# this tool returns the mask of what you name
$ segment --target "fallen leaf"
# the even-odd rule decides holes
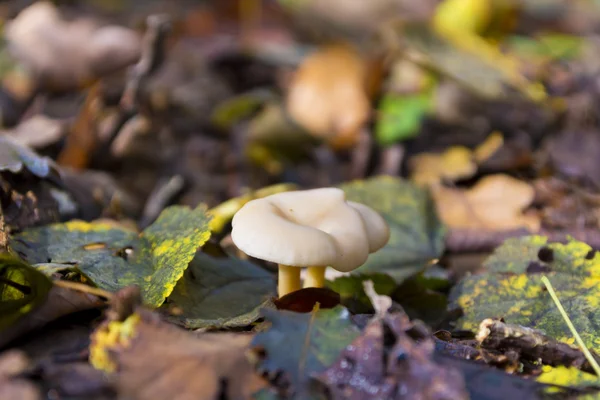
[[[558,385],[568,387],[574,387],[592,389],[591,392],[596,392],[600,391],[600,387],[598,384],[598,377],[594,374],[584,372],[577,368],[573,367],[557,366],[558,367],[547,366],[542,367],[543,372],[535,379],[541,383],[545,383],[553,385]],[[585,397],[577,397],[580,398],[587,398]]]
[[[452,146],[440,154],[430,153],[420,153],[412,157],[409,162],[411,173],[411,180],[420,185],[431,185],[439,183],[443,180],[454,181],[472,177],[477,171],[477,166],[472,151],[466,147],[462,146]]]
[[[63,17],[53,3],[48,1],[39,1],[22,10],[13,20],[6,22],[5,33],[10,51],[29,68],[31,69],[39,80],[39,86],[45,89],[60,90],[72,89],[89,83],[99,77],[116,71],[136,62],[140,55],[141,40],[137,33],[127,28],[114,25],[102,26],[90,19],[81,19],[68,20]]]
[[[447,226],[454,229],[507,230],[522,228],[526,228],[531,232],[537,232],[540,227],[540,216],[533,214],[524,214],[523,212],[534,200],[535,192],[532,186],[524,182],[506,175],[499,174],[483,177],[476,185],[469,189],[447,188],[443,186],[432,186],[432,194],[435,200],[437,209],[441,219]]]
[[[178,309],[178,315],[171,317],[171,320],[188,328],[231,328],[247,326],[251,324],[260,317],[259,308],[271,305],[271,298],[276,296],[276,282],[272,274],[248,261],[231,258],[215,258],[199,252],[190,263],[182,277],[178,282],[164,307]]]
[[[207,333],[196,335],[164,322],[158,315],[134,304],[124,305],[115,304],[107,319],[93,332],[90,350],[90,362],[97,368],[109,373],[108,378],[113,382],[119,398],[150,399],[218,399],[223,397],[229,399],[248,399],[255,392],[265,386],[265,382],[255,373],[244,353],[252,339],[252,334],[217,333]],[[129,309],[123,313],[117,309]]]
[[[352,325],[349,312],[340,306],[327,310],[314,310],[310,314],[266,309],[263,312],[265,318],[271,325],[268,330],[257,334],[250,345],[260,353],[265,352],[258,366],[272,374],[282,373],[285,380],[291,384],[297,394],[306,389],[306,385],[312,374],[321,372],[335,361],[344,347],[352,342],[359,334],[358,329]]]
[[[0,255],[0,334],[25,316],[41,306],[46,300],[49,292],[52,286],[52,282],[43,274],[39,272],[34,268],[16,257],[5,253]]]
[[[398,178],[386,176],[381,176],[362,181],[353,181],[340,186],[345,192],[348,200],[365,204],[381,214],[390,226],[391,234],[388,244],[376,253],[370,255],[365,264],[355,271],[359,274],[382,273],[390,275],[398,282],[430,265],[431,261],[437,259],[443,252],[445,231],[436,214],[434,204],[427,191],[411,183]]]
[[[521,66],[517,58],[505,54],[481,37],[473,34],[462,34],[452,30],[443,29],[419,23],[405,25],[399,33],[401,40],[408,46],[407,57],[411,60],[422,66],[430,68],[444,76],[455,80],[465,88],[482,97],[493,100],[506,100],[514,97],[509,88],[524,97],[536,102],[544,101],[547,97],[544,87],[539,83],[530,81],[520,72]]]
[[[78,271],[95,285],[111,292],[130,285],[138,285],[141,289],[144,300],[149,306],[159,307],[170,294],[197,251],[210,237],[209,222],[205,206],[201,205],[194,210],[181,206],[172,206],[164,210],[153,224],[140,233],[101,222],[86,222],[75,220],[62,224],[56,224],[27,230],[14,236],[9,244],[13,250],[24,257],[29,263],[49,263],[75,265]]]
[[[600,274],[600,255],[584,243],[572,240],[566,244],[550,243],[543,236],[529,236],[520,238],[509,239],[492,254],[484,264],[488,272],[466,277],[453,288],[449,298],[451,307],[460,307],[465,314],[457,321],[457,328],[476,331],[481,321],[487,318],[501,318],[507,323],[520,325],[541,330],[550,337],[569,344],[574,344],[574,338],[540,279],[545,274],[550,280],[562,304],[587,346],[596,351],[600,350],[600,343],[595,326],[599,313],[597,305],[600,298],[600,287],[598,278]]]
[[[306,58],[296,73],[288,91],[286,102],[287,111],[296,122],[317,137],[329,142],[334,148],[346,148],[354,146],[358,140],[360,132],[368,121],[371,113],[370,96],[368,84],[370,78],[369,74],[377,72],[356,50],[346,45],[331,45],[321,48]]]
[[[387,145],[412,138],[418,135],[423,119],[434,110],[434,98],[432,90],[421,93],[399,94],[386,94],[379,103],[378,110],[378,117],[375,129],[375,133],[377,140],[380,144]]]
[[[24,316],[5,329],[0,332],[0,348],[21,337],[27,333],[41,328],[54,321],[64,316],[85,310],[102,307],[105,303],[105,301],[93,295],[56,286],[52,286],[45,300],[41,305]]]
[[[463,378],[458,370],[437,364],[433,359],[434,343],[430,338],[418,341],[411,338],[406,332],[414,327],[405,313],[380,309],[363,331],[362,335],[354,340],[342,353],[336,363],[315,377],[328,388],[329,396],[333,399],[363,399],[369,397],[391,399],[419,398],[426,399],[469,399]],[[376,296],[370,295],[374,303],[391,304],[391,299],[386,296]]]

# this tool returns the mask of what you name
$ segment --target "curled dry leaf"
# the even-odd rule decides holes
[[[19,13],[15,19],[7,23],[5,33],[10,51],[30,69],[38,77],[40,86],[45,89],[63,90],[86,84],[100,76],[111,73],[135,62],[140,56],[140,38],[135,32],[127,28],[116,26],[103,26],[90,19],[77,19],[68,21],[61,16],[58,10],[51,2],[41,1],[33,4]]]
[[[538,215],[523,213],[523,210],[533,202],[535,194],[533,188],[527,183],[503,174],[486,176],[473,187],[465,190],[438,186],[432,187],[432,193],[441,219],[448,226],[455,229],[465,229],[506,230],[525,228],[532,232],[537,232],[540,228],[540,219]]]
[[[252,339],[252,335],[227,333],[203,334],[198,336],[162,321],[158,315],[134,304],[124,304],[133,300],[125,297],[121,300],[122,291],[117,296],[117,300],[108,314],[108,319],[102,323],[92,335],[92,341],[90,351],[90,362],[97,368],[113,374],[109,375],[113,382],[119,398],[142,399],[217,399],[221,398],[234,399],[248,399],[254,393],[265,386],[265,382],[254,371],[245,354],[245,350]]]
[[[305,59],[292,80],[286,102],[288,112],[295,121],[314,135],[327,141],[335,148],[347,148],[356,144],[361,130],[370,118],[371,112],[370,97],[378,85],[380,71],[377,67],[377,63],[365,59],[351,46],[335,44],[323,47]]]

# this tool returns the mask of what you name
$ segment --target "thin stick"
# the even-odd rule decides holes
[[[570,319],[559,300],[556,294],[550,281],[546,276],[542,276],[541,280],[545,285],[550,295],[570,330],[585,356],[587,360],[590,364],[594,371],[596,375],[600,378],[600,366],[589,350],[584,343],[582,339]]]
[[[82,292],[106,298],[106,299],[110,300],[114,297],[113,293],[107,291],[102,289],[93,287],[85,284],[76,282],[61,280],[54,280],[53,282],[55,286]]]

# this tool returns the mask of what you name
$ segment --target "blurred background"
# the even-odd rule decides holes
[[[600,133],[598,124],[600,55],[600,2],[593,0],[332,0],[27,1],[0,1],[3,34],[0,53],[2,146],[29,149],[48,157],[60,173],[21,171],[1,175],[0,196],[8,224],[17,229],[72,218],[131,218],[147,226],[167,204],[216,204],[282,181],[305,188],[330,185],[376,175],[400,176],[430,189],[443,222],[450,227],[499,231],[518,229],[576,232],[593,245],[600,203]]]

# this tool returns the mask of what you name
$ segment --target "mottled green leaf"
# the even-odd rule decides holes
[[[466,277],[452,290],[450,297],[451,305],[461,307],[465,315],[458,321],[458,328],[476,330],[482,319],[500,317],[508,323],[517,324],[542,330],[548,335],[558,340],[573,344],[574,339],[540,279],[544,274],[549,278],[562,304],[587,346],[600,351],[600,255],[584,243],[572,240],[566,244],[556,243],[547,243],[546,237],[536,236],[508,239],[484,264],[488,272]],[[543,247],[542,256],[538,255]]]
[[[358,273],[367,273],[376,272],[385,273],[391,276],[399,282],[411,275],[427,267],[431,261],[441,256],[444,249],[444,240],[445,230],[437,216],[433,202],[429,194],[426,190],[399,178],[381,176],[362,181],[355,181],[340,186],[346,192],[348,200],[359,202],[368,205],[380,213],[390,225],[391,233],[390,239],[387,245],[375,253],[371,254],[365,264],[355,271]]]
[[[13,256],[5,253],[0,255],[0,332],[7,328],[22,317],[35,309],[45,301],[48,293],[52,286],[52,282],[44,275],[31,266]]]
[[[38,156],[35,152],[6,135],[0,135],[0,171],[6,171],[14,173],[19,173],[25,168],[34,175],[40,178],[45,178],[52,174],[57,174],[55,165],[50,158]]]
[[[386,145],[409,139],[418,135],[422,122],[425,117],[433,108],[434,104],[433,93],[430,89],[423,92],[402,95],[388,94],[383,97],[379,105],[379,118],[375,127],[375,132],[377,140],[380,144]]]
[[[331,309],[315,311],[311,313],[299,313],[268,309],[262,311],[266,320],[272,324],[267,331],[256,334],[251,346],[264,348],[266,354],[261,366],[265,370],[275,373],[282,372],[296,388],[301,388],[309,379],[311,374],[321,372],[333,363],[338,357],[342,350],[354,340],[361,332],[352,324],[348,310],[340,306]]]
[[[189,266],[169,297],[168,306],[179,308],[183,314],[172,317],[174,321],[188,328],[230,328],[250,325],[260,317],[260,308],[270,303],[272,297],[276,297],[276,283],[273,275],[248,261],[231,258],[215,258],[203,253],[198,253]]]
[[[129,285],[139,285],[145,303],[151,306],[160,306],[173,289],[197,251],[210,237],[209,222],[205,207],[201,206],[194,210],[180,206],[173,206],[164,210],[155,222],[140,234],[123,228],[100,222],[71,221],[63,224],[56,224],[28,230],[14,236],[10,243],[11,247],[31,263],[69,264],[74,266],[94,284],[103,289],[114,291]]]

